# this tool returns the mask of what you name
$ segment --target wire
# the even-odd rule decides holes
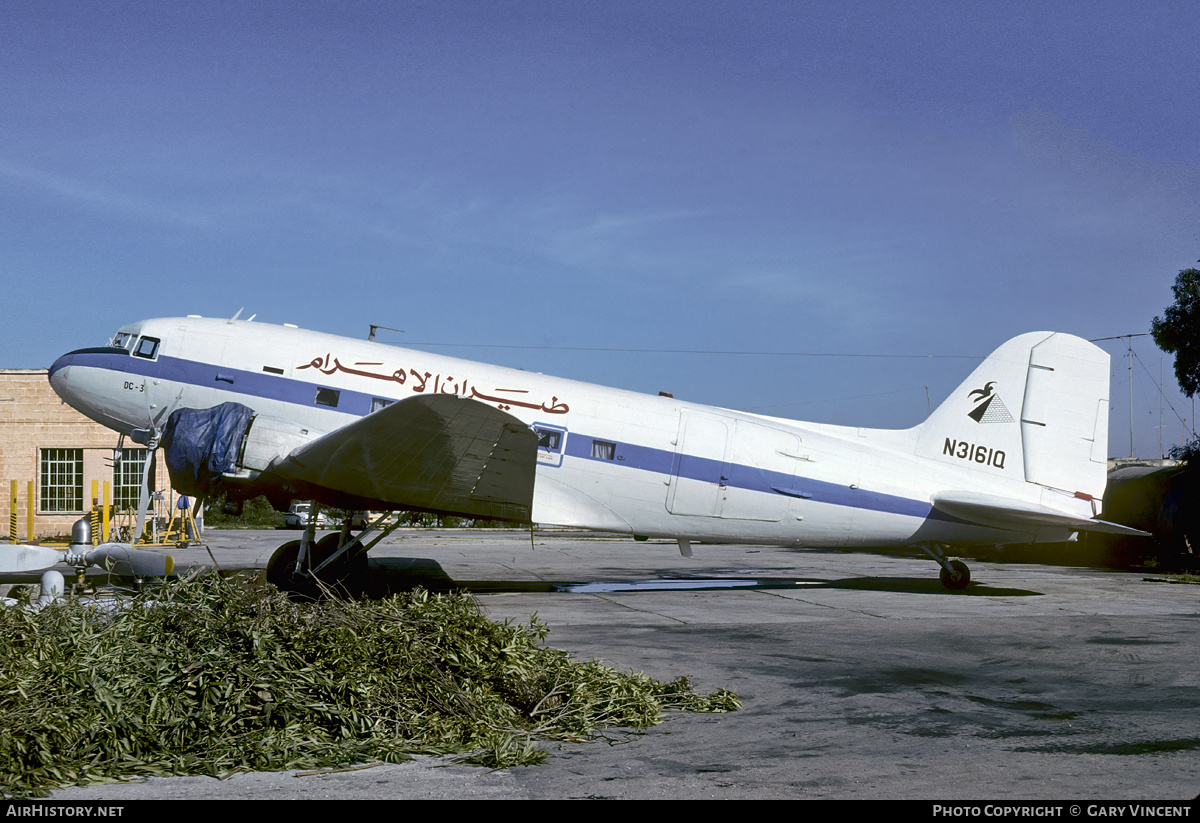
[[[481,348],[528,350],[607,352],[612,353],[724,355],[745,356],[816,357],[915,359],[965,359],[984,360],[985,356],[965,355],[932,355],[810,352],[786,352],[719,350],[648,349],[632,348],[540,346],[428,342],[424,343],[404,342],[405,346]]]
[[[1165,403],[1181,424],[1187,428],[1187,422],[1171,403],[1164,391],[1137,353],[1130,350],[1130,352],[1137,361],[1142,370],[1151,383],[1157,390],[1160,397],[1160,401]],[[1195,436],[1193,421],[1193,437]]]
[[[912,392],[920,390],[924,387],[912,387],[887,392],[859,395],[846,397],[830,398],[819,400],[799,401],[791,403],[771,405],[746,407],[741,410],[753,412],[757,410],[822,404],[880,397]]]

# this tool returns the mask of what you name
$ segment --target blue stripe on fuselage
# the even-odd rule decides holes
[[[723,485],[774,495],[787,488],[794,497],[801,490],[810,501],[923,518],[930,514],[932,507],[928,502],[737,464],[726,464],[719,460],[629,443],[616,442],[615,460],[592,456],[592,436],[572,431],[566,441],[566,456],[666,475],[711,482],[723,478]],[[372,394],[281,376],[224,367],[162,355],[152,360],[115,352],[92,349],[70,353],[70,363],[62,364],[106,369],[268,399],[313,408],[322,408],[360,417],[370,413],[373,398],[398,399],[379,394]],[[340,393],[337,409],[316,405],[317,388],[332,388]],[[594,438],[613,443],[610,438]]]
[[[370,413],[372,398],[396,399],[377,394],[373,395],[325,384],[313,383],[275,375],[225,367],[163,355],[154,360],[96,350],[82,350],[65,356],[56,362],[56,368],[71,365],[103,369],[165,380],[315,408],[323,408],[360,417]],[[339,392],[339,402],[336,408],[317,405],[315,401],[317,388],[330,388]]]
[[[924,518],[929,515],[932,507],[928,502],[843,485],[739,464],[726,464],[720,460],[644,446],[617,442],[614,460],[592,456],[591,439],[584,433],[573,432],[567,443],[566,454],[571,457],[643,470],[661,474],[716,483],[721,478],[723,485],[768,494],[784,494],[777,489],[802,490],[810,501]]]

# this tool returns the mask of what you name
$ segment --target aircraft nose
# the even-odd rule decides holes
[[[91,419],[119,431],[125,431],[133,425],[130,421],[140,412],[144,415],[145,394],[121,390],[122,382],[114,379],[114,374],[126,371],[124,359],[129,356],[125,350],[114,347],[96,347],[75,350],[61,356],[48,369],[48,378],[53,390],[64,402]],[[131,383],[125,382],[126,389]]]
[[[64,400],[69,399],[67,394],[70,368],[75,359],[74,353],[69,353],[58,358],[50,367],[48,375],[52,388],[59,397]]]

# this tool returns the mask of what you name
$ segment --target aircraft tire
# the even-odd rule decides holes
[[[940,581],[945,588],[952,591],[963,590],[970,584],[970,574],[969,567],[961,561],[957,560],[951,560],[950,564],[954,570],[953,574],[949,572],[944,568],[940,571]]]
[[[353,547],[348,552],[321,572],[320,577],[324,584],[336,589],[353,590],[361,587],[362,577],[366,571],[366,552],[355,553]],[[313,546],[310,563],[316,567],[339,548],[340,534],[335,532],[324,537]]]
[[[316,598],[321,594],[322,586],[341,591],[354,591],[361,588],[363,577],[366,571],[366,555],[364,551],[348,559],[342,558],[324,569],[321,573],[319,583],[306,571],[299,573],[293,571],[300,545],[300,540],[287,542],[274,552],[267,565],[266,574],[267,581],[283,592],[304,598]],[[339,535],[335,533],[326,536],[310,546],[309,568],[318,565],[338,548]]]
[[[294,540],[286,543],[279,547],[272,555],[268,562],[266,570],[266,580],[280,590],[287,593],[298,592],[303,588],[306,581],[300,579],[300,576],[294,573],[293,568],[299,552],[300,540]]]

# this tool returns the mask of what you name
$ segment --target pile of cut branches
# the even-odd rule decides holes
[[[538,740],[583,740],[604,726],[644,727],[658,723],[664,710],[727,711],[738,708],[737,696],[725,690],[698,696],[685,678],[666,684],[634,672],[623,674],[594,661],[578,662],[562,651],[541,646],[547,627],[535,620],[525,626],[486,620],[469,598],[416,592],[379,601],[292,602],[268,585],[214,575],[172,583],[112,614],[76,602],[62,603],[35,614],[18,608],[0,609],[0,791],[7,795],[41,793],[49,788],[142,775],[225,774],[237,771],[330,767],[378,760],[395,762],[417,753],[462,755],[467,761],[497,767],[535,763],[545,757]]]

